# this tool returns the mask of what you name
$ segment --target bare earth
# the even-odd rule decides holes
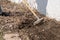
[[[37,14],[39,13],[35,11],[37,15],[41,18],[42,16],[44,19],[44,21],[43,21],[37,25],[34,26],[33,23],[34,21],[35,23],[36,19],[32,13],[24,6],[26,5],[21,4],[17,4],[19,5],[9,2],[8,2],[4,0],[2,0],[1,2],[0,0],[0,5],[2,5],[3,10],[4,14],[2,15],[0,15],[0,31],[3,32],[3,37],[5,40],[16,40],[14,39],[19,40],[60,40],[60,22],[57,22],[56,20],[48,18],[41,14]],[[19,34],[16,34],[17,33]],[[16,36],[15,37],[15,35],[16,35]],[[6,37],[5,38],[5,36],[6,36]],[[8,37],[7,38],[7,36],[8,36]],[[13,38],[11,38],[11,37],[12,37]],[[9,39],[9,38],[10,38],[10,39]]]

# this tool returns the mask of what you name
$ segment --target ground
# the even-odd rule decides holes
[[[34,15],[27,8],[24,4],[14,4],[15,3],[7,2],[8,1],[2,0],[0,1],[0,5],[2,5],[2,9],[3,9],[3,15],[0,15],[0,40],[4,40],[5,39],[5,40],[9,40],[9,39],[14,40],[16,38],[16,40],[20,39],[19,40],[60,40],[60,22],[56,21],[55,19],[51,19],[41,14],[38,13],[37,11],[35,11],[37,15],[41,18],[42,16],[44,19],[42,22],[36,25],[33,25],[34,22],[37,20]],[[15,36],[16,34],[17,33],[18,36]],[[10,36],[8,36],[9,34]],[[13,35],[12,34],[13,34]],[[12,35],[12,36],[11,35]],[[5,36],[6,36],[6,37]],[[8,37],[7,36],[8,36]],[[14,38],[14,39],[13,39]]]

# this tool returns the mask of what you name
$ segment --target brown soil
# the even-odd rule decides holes
[[[22,4],[15,4],[10,2],[4,1],[2,0],[0,3],[2,5],[2,8],[3,8],[3,13],[6,13],[2,15],[0,15],[0,30],[2,30],[3,31],[3,33],[15,33],[15,32],[18,32],[19,33],[19,36],[21,38],[21,40],[60,40],[60,22],[57,22],[56,20],[48,18],[41,14],[38,14],[38,12],[35,11],[40,18],[42,17],[44,18],[44,21],[43,21],[37,25],[36,25],[34,27],[33,22],[35,22],[36,21],[36,19],[33,14],[26,8],[25,5]],[[15,7],[15,8],[14,8]],[[8,15],[7,15],[8,14]],[[7,15],[7,16],[6,15]]]

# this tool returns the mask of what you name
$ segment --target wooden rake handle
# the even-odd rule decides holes
[[[38,20],[39,18],[33,10],[26,1],[27,0],[23,0],[23,2],[26,6],[33,14]]]

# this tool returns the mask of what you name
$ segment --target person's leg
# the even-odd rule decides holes
[[[0,5],[0,16],[2,13],[2,9]]]

